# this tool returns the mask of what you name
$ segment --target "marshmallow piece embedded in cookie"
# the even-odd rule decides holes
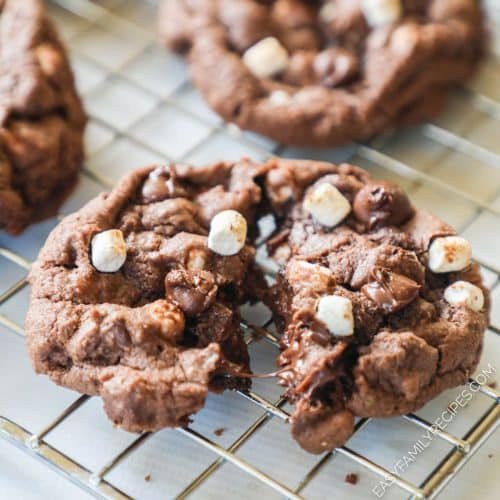
[[[470,244],[466,239],[458,236],[437,237],[430,245],[428,251],[429,256],[428,265],[431,270],[436,273],[442,273],[460,271],[470,265],[472,256],[472,252]]]
[[[329,23],[335,20],[335,19],[338,14],[338,8],[333,2],[329,1],[322,5],[319,11],[319,17],[320,21],[325,23]]]
[[[375,28],[396,22],[402,16],[402,9],[401,0],[361,0],[361,7],[366,20],[370,27]]]
[[[269,99],[270,103],[276,106],[281,106],[289,104],[291,100],[291,96],[286,91],[282,90],[275,90],[269,94]]]
[[[318,320],[325,324],[332,335],[337,336],[348,336],[353,334],[354,330],[354,319],[352,309],[352,302],[348,299],[344,297],[335,295],[328,295],[320,298],[317,304],[316,317]]]
[[[328,227],[333,227],[339,224],[351,211],[351,207],[349,202],[336,187],[327,183],[319,185],[306,195],[303,203],[303,207],[305,211],[311,214],[314,219],[322,225]]]
[[[247,223],[244,217],[238,212],[234,210],[226,210],[219,213],[212,219],[208,239],[208,247],[214,252],[220,255],[227,256],[235,255],[244,247],[247,233]]]
[[[482,310],[484,306],[484,295],[482,290],[477,286],[465,281],[457,281],[446,288],[444,292],[444,298],[449,304],[459,306],[464,306],[474,311],[478,312]]]
[[[104,231],[93,236],[91,243],[91,260],[93,265],[98,271],[111,273],[116,272],[122,267],[125,262],[127,253],[126,244],[122,232],[116,229]]]
[[[280,73],[285,70],[288,64],[289,57],[287,51],[275,37],[268,37],[261,40],[245,51],[243,58],[243,62],[247,67],[256,77],[263,78],[270,78]]]

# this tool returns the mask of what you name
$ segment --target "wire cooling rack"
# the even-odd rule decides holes
[[[500,10],[493,0],[487,4],[492,31],[492,51],[480,76],[468,87],[457,89],[446,112],[437,121],[386,136],[375,141],[334,150],[291,149],[224,123],[208,109],[189,83],[184,62],[155,44],[155,2],[60,0],[47,6],[70,50],[78,85],[91,119],[87,133],[88,158],[77,191],[63,207],[60,216],[33,227],[17,239],[0,234],[0,420],[0,437],[60,474],[65,480],[54,484],[50,497],[55,499],[68,480],[79,487],[71,494],[107,498],[261,498],[327,498],[335,496],[401,498],[435,498],[455,477],[459,484],[462,468],[495,431],[500,423],[499,395],[495,389],[495,360],[500,356],[500,293],[498,256],[500,252],[500,146],[497,139],[500,129],[500,64],[497,38]],[[72,212],[134,167],[151,162],[182,161],[200,163],[222,158],[237,158],[245,154],[260,160],[273,155],[351,161],[369,169],[373,175],[395,180],[406,188],[417,205],[424,206],[459,228],[472,243],[493,297],[492,323],[486,335],[485,352],[475,382],[445,393],[417,413],[394,419],[359,419],[355,434],[343,448],[318,456],[307,455],[292,441],[287,424],[290,409],[274,381],[255,380],[252,391],[212,396],[188,428],[134,435],[112,428],[104,417],[97,398],[79,396],[32,374],[21,337],[28,298],[26,273],[48,233],[63,215]],[[270,370],[277,352],[277,342],[267,311],[258,305],[247,309],[244,324],[255,370]],[[347,473],[355,474],[359,481],[356,487],[343,481]],[[264,339],[260,342],[252,342],[255,327]],[[29,469],[32,459],[24,459],[21,466]],[[1,470],[8,471],[9,455]],[[494,487],[487,492],[493,498]]]

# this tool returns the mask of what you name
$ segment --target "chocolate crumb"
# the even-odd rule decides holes
[[[151,480],[151,476],[152,475],[148,474],[144,477],[144,479],[146,482],[150,482]]]
[[[214,434],[217,436],[221,436],[226,430],[226,428],[219,428],[215,430],[214,429]]]
[[[498,384],[497,383],[496,381],[493,381],[487,384],[489,388],[496,389]]]
[[[492,455],[494,454],[490,453],[486,456],[490,459],[494,456]]]
[[[350,473],[345,476],[345,482],[354,485],[356,485],[358,481],[358,475],[354,473]]]

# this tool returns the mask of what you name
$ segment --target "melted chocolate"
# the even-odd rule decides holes
[[[397,226],[409,219],[414,215],[414,209],[409,199],[404,191],[400,187],[388,182],[382,181],[369,183],[358,192],[353,203],[353,212],[357,219],[366,224],[369,229],[382,226],[394,225]]]
[[[420,285],[413,280],[403,275],[388,270],[383,268],[375,268],[372,273],[375,281],[368,283],[361,288],[361,291],[369,298],[378,304],[385,312],[390,313],[397,311],[401,309],[410,303],[418,296]]]
[[[172,299],[184,312],[189,317],[195,316],[206,310],[215,301],[218,288],[211,273],[204,271],[191,271],[178,269],[168,273],[165,280],[165,291],[166,297]]]

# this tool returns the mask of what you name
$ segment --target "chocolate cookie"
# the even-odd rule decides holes
[[[64,48],[44,10],[41,0],[30,0],[22,1],[8,0],[0,3],[0,228],[14,234],[21,232],[28,224],[53,215],[74,184],[83,158],[83,134],[86,118],[75,90],[73,76]]]
[[[188,53],[193,79],[211,106],[227,120],[286,144],[331,146],[366,139],[399,125],[414,123],[432,118],[440,111],[451,88],[467,79],[474,71],[482,55],[484,42],[483,21],[479,0],[265,0],[215,0],[211,2],[187,0],[164,0],[159,14],[160,32],[167,45],[176,51]]]
[[[308,452],[319,453],[343,444],[353,431],[355,416],[374,417],[401,415],[418,409],[444,389],[465,383],[477,365],[488,320],[489,299],[480,277],[478,266],[472,263],[470,245],[449,226],[431,215],[413,207],[403,190],[391,183],[374,181],[362,170],[354,166],[309,162],[290,162],[282,160],[276,162],[266,178],[266,194],[277,217],[277,232],[268,243],[270,254],[282,264],[277,282],[267,300],[284,332],[281,342],[280,377],[289,397],[296,405],[291,419],[294,437]]]
[[[200,168],[178,165],[142,168],[125,178],[111,194],[104,194],[61,223],[50,236],[31,272],[32,298],[26,325],[29,350],[37,372],[46,373],[56,382],[88,394],[101,394],[108,415],[121,427],[137,431],[186,424],[190,415],[201,407],[209,390],[248,387],[248,355],[240,328],[239,307],[246,300],[262,299],[271,307],[282,334],[278,376],[295,408],[292,417],[293,435],[306,450],[317,453],[343,444],[353,431],[354,416],[397,416],[417,409],[444,389],[464,383],[478,363],[489,310],[489,297],[471,257],[470,245],[447,225],[421,210],[414,208],[404,192],[392,183],[373,181],[365,171],[350,165],[274,159],[261,166],[245,159],[235,163],[221,163]],[[281,266],[275,285],[267,286],[255,264],[258,219],[272,214],[277,227],[267,243],[270,256]]]
[[[115,424],[132,431],[153,430],[168,426],[186,426],[190,415],[202,407],[208,391],[247,387],[248,380],[237,376],[249,374],[248,353],[240,328],[238,305],[252,297],[260,275],[254,268],[254,248],[245,245],[247,220],[251,223],[262,192],[252,179],[261,168],[243,161],[234,165],[218,164],[199,169],[184,166],[143,168],[124,178],[111,193],[101,195],[76,213],[66,218],[50,235],[31,271],[32,299],[26,322],[28,346],[36,371],[47,374],[57,383],[87,394],[102,396],[107,414]],[[232,216],[237,238],[224,239],[224,228],[215,224],[209,234],[210,221],[222,214]]]

